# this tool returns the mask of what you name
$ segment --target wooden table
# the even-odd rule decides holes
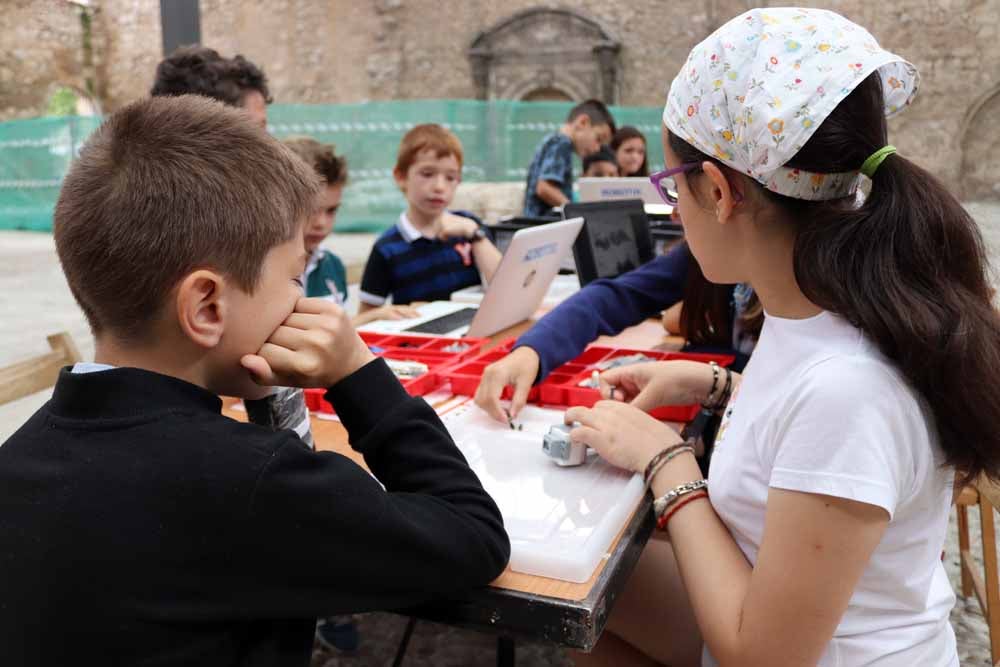
[[[490,586],[469,592],[459,597],[439,600],[406,610],[406,614],[413,617],[498,634],[498,665],[514,665],[514,638],[548,641],[566,647],[589,651],[595,646],[616,600],[633,569],[654,527],[650,496],[646,494],[613,541],[608,554],[586,583],[577,583],[514,572],[508,567]],[[595,344],[637,349],[663,348],[676,349],[683,342],[675,337],[666,337],[658,320],[648,320],[613,337],[602,337]],[[363,458],[348,445],[346,431],[340,422],[314,417],[310,420],[317,449],[336,451],[364,467]],[[528,329],[533,322],[527,321],[495,334],[487,347],[491,347]],[[232,402],[227,402],[224,412],[235,419],[246,420],[246,414],[231,409]]]

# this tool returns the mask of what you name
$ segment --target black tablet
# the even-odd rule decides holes
[[[584,217],[585,223],[573,246],[573,254],[581,287],[598,278],[614,278],[651,260],[655,256],[648,222],[642,199],[582,203],[572,203],[565,205],[563,212],[564,218]]]

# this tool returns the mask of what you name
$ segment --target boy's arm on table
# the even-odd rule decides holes
[[[257,572],[254,584],[278,597],[270,604],[289,605],[297,614],[308,615],[393,608],[416,604],[434,596],[485,585],[502,573],[511,552],[500,512],[462,456],[441,421],[425,401],[408,396],[382,360],[374,360],[330,389],[326,397],[336,408],[356,450],[362,453],[376,479],[345,457],[329,452],[311,453],[292,439],[278,450],[261,473],[249,507],[247,540],[256,552],[261,569],[269,562],[281,570],[273,579],[264,571]]]
[[[540,365],[537,380],[543,379],[553,369],[577,356],[600,335],[616,335],[625,329],[657,314],[681,299],[688,263],[688,251],[682,243],[668,252],[633,270],[614,279],[599,279],[589,284],[546,315],[518,339],[515,347],[528,346],[538,353]]]

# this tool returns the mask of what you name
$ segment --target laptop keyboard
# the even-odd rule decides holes
[[[474,308],[465,308],[453,312],[408,328],[404,332],[431,334],[445,334],[471,323],[478,309]]]

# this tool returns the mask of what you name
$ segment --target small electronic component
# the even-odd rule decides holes
[[[504,412],[507,418],[508,424],[511,430],[523,431],[523,424],[516,424],[513,420],[512,416],[508,410],[504,409]]]
[[[570,432],[578,423],[573,425],[558,424],[551,427],[549,431],[543,438],[542,450],[559,466],[576,466],[585,463],[588,447],[583,443],[575,443],[570,440]]]
[[[594,370],[589,378],[583,380],[578,383],[579,387],[599,389],[600,385],[599,378],[600,372],[616,368],[635,364],[655,361],[656,360],[640,353],[622,356],[607,360],[596,365],[596,370]],[[612,397],[614,388],[612,388]]]
[[[422,376],[428,372],[428,368],[426,364],[410,360],[405,360],[385,359],[386,363],[397,378],[402,379],[410,379]]]

